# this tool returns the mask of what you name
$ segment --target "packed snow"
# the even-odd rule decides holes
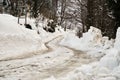
[[[92,27],[91,27],[88,32],[84,33],[83,32],[83,37],[82,37],[79,39],[76,35],[72,33],[68,33],[68,34],[64,36],[64,38],[61,42],[60,44],[65,46],[69,46],[70,47],[78,50],[87,51],[88,53],[89,54],[93,56],[98,57],[104,55],[104,50],[109,49],[113,47],[113,44],[114,40],[108,40],[108,37],[102,37],[101,31],[99,29]]]
[[[119,44],[120,36],[119,37],[120,32],[120,28],[118,28],[117,35],[116,39],[114,41],[113,39],[109,40],[108,37],[105,37],[101,35],[101,31],[100,30],[93,27],[91,27],[89,31],[83,34],[83,37],[79,39],[80,38],[77,38],[74,34],[68,33],[70,34],[65,35],[64,39],[62,40],[60,44],[65,46],[69,46],[70,47],[78,50],[82,50],[86,52],[87,52],[87,54],[94,58],[95,57],[97,57],[99,60],[94,63],[93,63],[79,67],[79,70],[75,70],[71,72],[68,74],[66,75],[69,75],[64,78],[66,79],[59,79],[62,80],[120,80],[120,77],[119,78],[118,75],[120,76],[120,73],[119,74],[120,69],[118,68],[120,63],[120,54],[119,49],[120,51],[119,46],[120,48]],[[89,71],[89,74],[87,75],[88,72],[85,71]],[[77,72],[77,73],[74,72],[78,71]],[[83,70],[84,72],[84,73],[82,72]],[[116,71],[117,70],[119,71]]]
[[[25,27],[18,24],[17,23],[17,18],[10,15],[4,14],[0,14],[0,60],[7,60],[15,58],[20,58],[29,56],[34,54],[35,53],[46,49],[46,47],[45,47],[43,42],[42,44],[42,41],[40,37],[35,30],[30,30],[25,28]]]
[[[114,47],[118,50],[120,50],[120,28],[118,28],[115,41]]]
[[[83,37],[79,38],[75,35],[75,31],[73,31],[67,30],[66,32],[61,28],[56,28],[56,32],[55,33],[51,33],[47,32],[42,29],[43,26],[46,26],[46,22],[42,21],[39,22],[39,27],[35,29],[35,20],[33,19],[28,19],[28,23],[34,27],[33,30],[28,29],[24,27],[24,25],[17,24],[17,18],[10,15],[4,14],[0,14],[0,80],[120,80],[120,48],[119,50],[120,44],[120,29],[119,27],[116,36],[117,36],[115,40],[113,39],[109,40],[109,38],[105,36],[102,36],[101,32],[98,28],[91,27],[88,32],[84,33],[83,32]],[[39,30],[41,34],[37,34],[37,30]],[[23,19],[21,22],[24,23]]]

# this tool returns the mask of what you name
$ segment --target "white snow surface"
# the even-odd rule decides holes
[[[99,29],[92,27],[91,27],[88,32],[84,33],[83,32],[83,37],[79,38],[74,34],[73,33],[69,33],[66,35],[65,36],[63,40],[62,40],[60,44],[65,46],[69,46],[70,47],[78,50],[87,51],[89,55],[96,57],[98,57],[104,55],[104,50],[109,49],[112,47],[113,47],[113,40],[108,40],[108,37],[102,37],[101,31]]]
[[[18,24],[17,23],[17,18],[10,15],[4,14],[0,14],[0,60],[9,59],[19,57],[19,58],[31,55],[35,53],[36,52],[46,49],[46,48],[42,42],[41,38],[40,37],[35,30],[30,30],[25,28],[25,27]]]
[[[100,66],[102,66],[106,67],[110,69],[114,69],[115,67],[119,66],[120,60],[120,54],[118,50],[114,48],[111,49],[106,52],[107,54],[103,57],[101,58],[100,62]]]
[[[70,31],[64,32],[61,28],[57,29],[56,30],[58,31],[52,34],[44,31],[41,27],[45,25],[46,24],[40,23],[39,22],[40,28],[39,26],[39,30],[41,33],[39,36],[36,31],[37,30],[31,30],[24,28],[24,26],[17,24],[17,18],[10,15],[4,14],[0,14],[0,61],[4,61],[0,62],[0,76],[3,74],[7,74],[6,78],[5,79],[1,77],[0,78],[2,80],[16,80],[22,78],[22,80],[116,80],[120,80],[120,28],[118,28],[115,41],[111,39],[112,40],[108,40],[108,37],[102,36],[100,30],[96,28],[92,27],[91,27],[89,31],[83,34],[83,37],[79,38],[76,36],[74,31]],[[95,61],[85,64],[78,66],[67,73],[64,76],[56,77],[52,74],[46,73],[43,72],[49,70],[49,68],[55,70],[53,69],[57,67],[64,64],[72,58],[73,54],[73,53],[72,49],[77,50],[81,50],[85,52],[84,54],[88,54],[91,58],[95,58]],[[52,51],[45,54],[40,55],[21,60],[21,59],[12,61],[11,59],[13,59],[25,57],[36,54],[40,54],[39,52],[43,50],[47,50],[43,43],[47,43],[48,42],[50,43],[46,46],[52,48]],[[40,75],[42,70],[44,75],[50,75],[50,76],[44,79],[42,79]],[[34,20],[29,20],[29,23],[34,26]],[[5,61],[3,60],[9,60],[11,61],[3,62]],[[14,69],[13,72],[9,69]],[[63,40],[59,43],[58,43],[61,39]],[[72,48],[71,50],[66,47]],[[18,71],[13,73],[14,70]],[[22,73],[18,73],[22,71],[24,72]],[[33,67],[30,66],[32,65]]]
[[[115,42],[114,47],[119,50],[120,50],[120,26],[117,31]]]
[[[63,40],[60,43],[61,45],[68,46],[75,49],[80,50],[87,52],[87,54],[94,58],[95,57],[99,59],[99,60],[90,64],[88,64],[84,66],[84,65],[80,67],[76,70],[74,70],[67,74],[67,76],[63,77],[64,78],[56,79],[57,80],[120,80],[120,77],[117,76],[120,76],[120,71],[119,67],[120,61],[120,51],[119,53],[120,47],[120,29],[119,27],[116,36],[117,34],[117,36],[115,40],[115,44],[113,39],[109,40],[108,41],[108,37],[104,37],[101,35],[101,31],[99,29],[92,27],[91,27],[89,31],[83,34],[83,38],[82,36],[80,39],[73,34],[74,33],[69,33],[65,35]],[[77,74],[76,72],[77,70]]]

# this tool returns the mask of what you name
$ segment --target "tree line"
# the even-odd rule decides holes
[[[117,29],[120,25],[120,0],[26,0],[26,5],[27,3],[28,10],[27,10],[30,14],[30,16],[35,18],[40,17],[38,16],[42,14],[45,17],[53,20],[53,21],[59,25],[63,26],[65,29],[68,28],[76,28],[74,27],[82,26],[82,28],[79,28],[82,32],[86,32],[90,27],[91,26],[97,27],[97,28],[101,29],[103,35],[105,36],[109,36],[111,38],[115,38],[116,36],[116,31]],[[18,15],[17,10],[17,2],[20,0],[10,0],[11,2],[11,8],[10,12],[11,14],[16,16]],[[83,23],[82,24],[82,25],[79,24]]]

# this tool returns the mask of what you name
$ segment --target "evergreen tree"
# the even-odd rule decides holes
[[[115,38],[116,34],[116,29],[117,29],[116,24],[117,22],[117,27],[119,22],[116,21],[120,21],[117,19],[120,19],[119,16],[119,9],[120,11],[119,6],[120,4],[118,4],[119,2],[119,0],[118,0],[116,4],[115,1],[113,4],[112,0],[87,0],[87,14],[86,12],[87,16],[85,17],[86,21],[85,19],[85,24],[87,27],[88,30],[90,26],[93,26],[98,28],[101,29],[103,36],[107,36],[111,38]],[[113,12],[112,16],[113,14],[115,18],[114,18],[109,14],[112,12]]]
[[[57,1],[59,0],[33,0],[32,13],[33,17],[35,17],[35,18],[39,16],[39,14],[41,14],[46,17],[54,20],[55,19],[56,19],[57,5]]]
[[[119,28],[120,26],[120,0],[109,0],[107,1],[108,5],[108,6],[110,10],[108,11],[112,14],[109,14],[113,17],[114,17],[116,23],[114,29],[114,34],[116,34],[118,26]]]

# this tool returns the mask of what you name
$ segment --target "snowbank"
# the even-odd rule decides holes
[[[88,32],[83,34],[83,37],[79,39],[76,35],[75,37],[75,34],[71,33],[68,33],[65,37],[60,44],[67,46],[69,46],[76,49],[81,50],[89,50],[92,46],[96,46],[94,45],[100,44],[102,37],[100,30],[99,30],[95,28],[91,27],[91,28]]]
[[[4,14],[0,14],[0,33],[14,34],[18,34],[22,33],[22,30],[20,30],[20,26],[21,27],[18,23],[17,25],[17,20],[15,19],[18,19],[10,15]]]
[[[72,33],[68,33],[61,42],[60,44],[66,46],[79,50],[86,51],[89,52],[87,53],[95,57],[98,57],[104,55],[104,50],[109,49],[113,46],[113,40],[108,40],[108,37],[102,37],[101,31],[99,29],[92,27],[91,27],[88,32],[84,33],[83,36],[84,37],[79,38]]]
[[[119,50],[120,50],[120,26],[117,31],[115,42],[114,47]]]
[[[120,58],[120,56],[118,50],[114,48],[111,49],[107,51],[105,56],[101,58],[100,62],[100,66],[103,67],[107,67],[109,69],[113,69],[118,66],[119,66]]]
[[[88,54],[92,56],[90,57],[95,57],[99,58],[99,60],[89,64],[83,65],[71,71],[65,75],[59,78],[54,78],[56,77],[52,76],[44,80],[120,80],[120,49],[120,35],[120,27],[117,32],[117,36],[114,44],[114,40],[109,40],[108,37],[104,37],[101,35],[101,31],[95,28],[91,27],[89,31],[88,32],[83,34],[83,37],[79,39],[80,38],[76,37],[74,33],[70,32],[69,31],[66,35],[65,33],[64,39],[63,39],[60,44],[65,46],[80,50],[87,51]]]
[[[83,37],[79,39],[80,38],[78,38],[72,33],[67,34],[61,42],[60,44],[66,46],[76,49],[80,50],[87,51],[88,54],[92,56],[90,57],[96,57],[100,59],[101,60],[85,65],[83,65],[72,71],[66,75],[62,78],[56,80],[120,80],[120,64],[119,66],[120,62],[120,28],[118,28],[117,35],[116,40],[115,38],[115,42],[114,44],[114,40],[109,40],[108,37],[104,37],[101,35],[101,31],[100,30],[93,27],[92,26],[88,32],[83,34]]]
[[[41,41],[41,39],[37,33],[36,31],[27,29],[22,26],[18,24],[17,23],[17,18],[10,15],[4,14],[0,14],[0,60],[8,60],[14,58],[20,58],[36,54],[36,52],[46,49],[44,45]]]
[[[73,52],[70,50],[66,48],[61,48],[55,49],[57,48],[56,46],[58,45],[52,45],[52,43],[57,43],[59,39],[60,41],[62,38],[61,34],[62,35],[65,35],[63,40],[62,40],[60,44],[65,46],[73,48],[77,50],[79,50],[86,51],[91,57],[95,57],[96,59],[96,61],[99,57],[99,60],[85,65],[80,66],[73,70],[69,72],[65,75],[61,77],[56,79],[54,76],[52,76],[44,80],[120,80],[120,33],[120,28],[118,28],[116,40],[115,38],[115,44],[114,44],[114,40],[108,40],[108,37],[104,37],[101,35],[101,31],[98,29],[93,27],[92,26],[88,32],[84,33],[82,38],[77,38],[79,37],[75,36],[75,33],[70,31],[66,32],[65,32],[61,30],[62,34],[58,31],[52,34],[46,32],[41,28],[39,26],[39,29],[41,33],[39,36],[36,31],[32,30],[26,29],[22,26],[18,24],[17,23],[17,18],[13,17],[14,16],[4,14],[0,14],[0,60],[5,60],[22,58],[30,56],[35,54],[39,54],[39,51],[46,49],[46,48],[42,42],[43,39],[44,44],[45,43],[52,40],[55,40],[47,45],[52,47],[52,48],[56,50],[48,54],[44,54],[41,56],[17,61],[15,60],[11,63],[15,64],[8,67],[9,66],[5,66],[9,64],[10,63],[5,63],[7,64],[1,62],[1,69],[9,70],[8,69],[9,67],[13,69],[15,67],[19,67],[19,66],[28,64],[30,65],[34,64],[38,65],[39,69],[46,69],[50,67],[55,67],[56,65],[60,65],[64,64],[65,61],[70,59],[73,55]],[[26,75],[22,74],[25,76],[30,75],[30,77],[28,77],[28,80],[32,77],[31,73],[40,77],[39,76],[39,74],[35,73],[35,74],[31,66],[30,68],[33,72],[33,73],[30,71],[31,72],[26,71]],[[56,39],[56,37],[59,35],[60,38]],[[44,25],[42,23],[38,23],[42,26]],[[31,20],[32,25],[34,25],[34,24]],[[42,38],[42,40],[41,41],[40,35]],[[22,77],[25,78],[27,77]]]

